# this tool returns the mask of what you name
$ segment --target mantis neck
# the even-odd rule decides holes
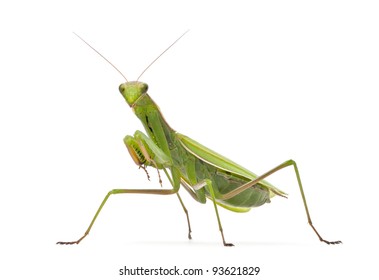
[[[156,144],[161,147],[164,141],[169,145],[173,143],[173,139],[175,132],[168,124],[164,118],[158,106],[146,92],[139,98],[133,106],[133,110],[142,123],[147,133],[151,139],[153,139]]]

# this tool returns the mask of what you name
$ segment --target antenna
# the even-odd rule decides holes
[[[137,82],[140,78],[147,70],[148,69],[165,53],[166,52],[176,43],[187,33],[190,31],[188,30],[185,32],[178,38],[168,47],[157,57],[146,67],[138,77],[137,80]]]
[[[98,51],[87,42],[84,39],[74,32],[73,32],[76,36],[86,44],[99,55],[113,67],[126,81],[127,83],[128,81],[121,71],[112,63],[104,56]],[[183,33],[182,37],[184,35]]]

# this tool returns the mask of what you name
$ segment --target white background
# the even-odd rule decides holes
[[[121,279],[117,272],[122,267],[169,268],[173,267],[210,269],[214,266],[261,266],[261,272],[255,279],[337,279],[351,278],[374,279],[377,272],[373,255],[378,251],[378,138],[379,10],[376,1],[231,1],[193,1],[65,1],[61,4],[51,1],[12,1],[10,6],[2,2],[0,9],[1,42],[0,47],[0,157],[1,279]],[[132,162],[121,138],[143,128],[118,92],[122,77],[71,32],[76,31],[115,64],[132,81],[152,60],[188,28],[189,33],[153,65],[141,79],[149,84],[149,91],[172,127],[232,159],[259,175],[291,157],[298,163],[314,224],[326,239],[343,241],[344,245],[330,246],[320,243],[307,223],[292,167],[272,176],[269,181],[289,194],[289,199],[274,198],[270,204],[241,215],[219,209],[227,241],[236,243],[234,248],[222,247],[212,204],[200,205],[182,190],[182,196],[189,211],[193,229],[193,240],[188,242],[185,218],[177,198],[140,195],[123,195],[111,197],[98,219],[90,235],[78,246],[57,246],[54,242],[76,240],[84,232],[105,194],[112,188],[159,188],[155,171],[149,170],[153,181],[147,182],[145,174]]]

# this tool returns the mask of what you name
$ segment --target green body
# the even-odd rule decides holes
[[[217,203],[217,204],[235,212],[246,212],[252,207],[257,207],[270,202],[270,198],[277,194],[284,196],[287,195],[267,182],[263,180],[230,199],[222,200],[222,196],[251,181],[259,177],[248,170],[207,148],[188,137],[178,133],[169,126],[156,104],[147,93],[147,85],[140,82],[128,82],[120,86],[120,90],[125,99],[142,123],[149,138],[153,140],[154,144],[163,152],[169,161],[165,167],[171,170],[172,178],[174,178],[174,182],[184,181],[193,186],[206,179],[211,180]],[[210,198],[210,194],[208,190],[201,189],[195,191],[198,202],[206,203],[206,197]],[[139,158],[139,164],[145,164],[150,165],[143,156]],[[149,151],[149,156],[156,159],[154,152]],[[138,146],[132,147],[138,152]],[[126,141],[127,147],[131,143]]]
[[[188,228],[188,238],[191,239],[191,227],[188,212],[178,192],[181,185],[188,191],[193,198],[202,203],[206,202],[208,197],[213,203],[217,221],[224,246],[233,246],[232,242],[226,244],[217,205],[236,212],[247,212],[253,207],[258,207],[269,202],[275,194],[286,198],[286,194],[263,179],[286,167],[293,166],[296,176],[309,224],[321,241],[330,244],[340,244],[340,241],[328,241],[323,239],[312,224],[303,189],[298,168],[296,162],[292,160],[288,160],[259,176],[193,140],[173,130],[165,120],[158,107],[147,93],[148,85],[137,81],[133,82],[127,82],[120,85],[119,89],[126,101],[141,121],[146,131],[147,135],[137,130],[133,136],[128,135],[124,138],[124,142],[132,158],[137,165],[144,169],[149,178],[146,166],[154,167],[158,172],[159,180],[162,185],[159,171],[163,170],[172,185],[172,189],[114,189],[108,192],[100,205],[84,235],[76,241],[64,242],[57,242],[57,244],[79,244],[89,233],[103,207],[111,195],[118,194],[143,194],[166,195],[176,194],[187,218]],[[165,52],[182,37],[184,33],[147,67],[140,76]],[[110,63],[107,59],[82,39],[90,47]],[[121,72],[111,64],[122,76]]]

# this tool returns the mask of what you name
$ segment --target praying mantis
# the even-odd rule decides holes
[[[78,37],[104,59],[127,80],[119,86],[119,91],[144,127],[146,134],[137,130],[133,136],[127,135],[123,140],[135,164],[144,170],[149,178],[147,167],[155,168],[158,172],[160,186],[162,183],[160,170],[166,175],[172,187],[171,189],[114,189],[108,192],[98,209],[84,235],[75,241],[65,242],[61,241],[56,243],[63,245],[79,244],[90,232],[98,216],[111,195],[122,194],[143,194],[166,195],[176,195],[186,216],[188,228],[188,238],[191,239],[191,226],[188,212],[178,192],[181,186],[189,193],[192,198],[201,203],[205,204],[208,198],[213,204],[215,213],[222,241],[224,246],[235,246],[225,241],[224,233],[218,209],[219,206],[234,212],[247,212],[252,208],[261,206],[270,202],[273,197],[277,196],[286,198],[287,194],[265,180],[269,176],[284,168],[292,166],[294,169],[308,221],[309,224],[321,242],[328,244],[340,244],[342,241],[328,241],[322,238],[312,223],[297,165],[294,160],[287,160],[262,175],[258,176],[247,169],[230,160],[171,128],[163,116],[159,108],[147,92],[148,84],[138,81],[149,67],[189,31],[187,31],[178,38],[144,69],[136,81],[128,81],[124,75],[106,58],[78,35],[74,33]]]

